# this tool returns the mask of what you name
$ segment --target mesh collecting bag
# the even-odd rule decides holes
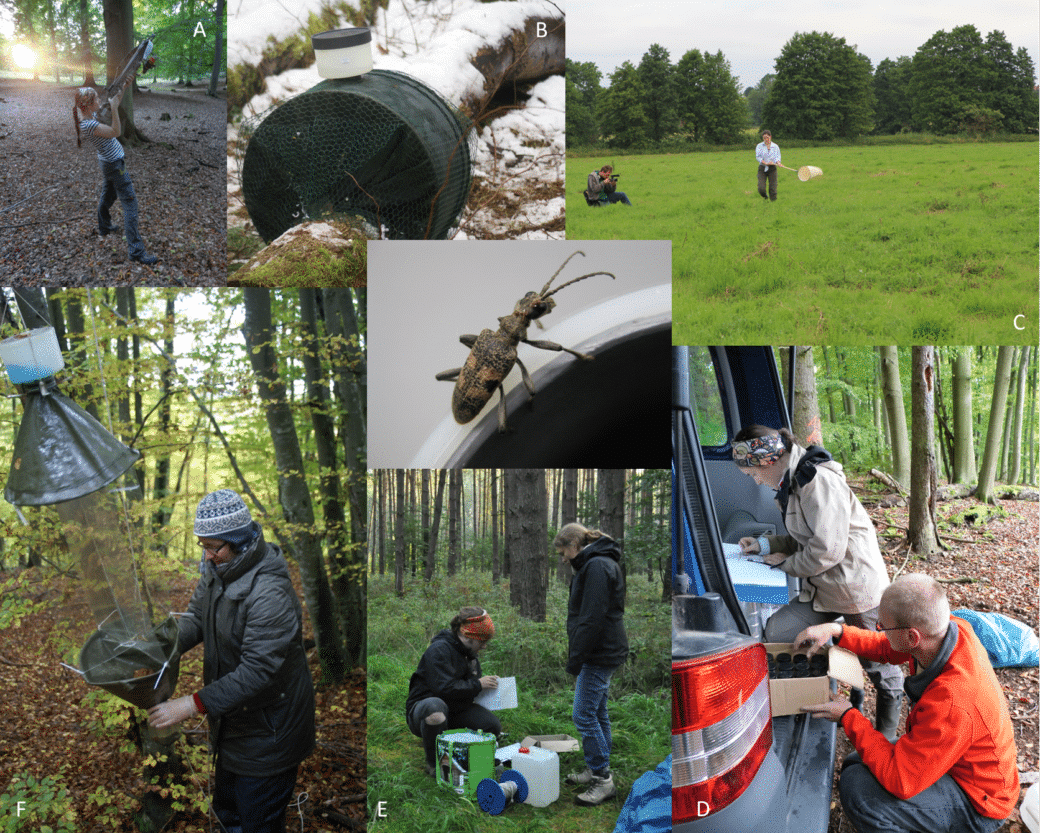
[[[470,152],[462,119],[437,93],[414,78],[394,71],[374,70],[358,77],[326,80],[268,112],[249,139],[242,168],[242,189],[247,210],[260,236],[268,242],[302,221],[329,216],[346,219],[359,216],[384,236],[399,239],[444,239],[458,221],[471,185]]]
[[[179,670],[179,654],[177,650],[177,624],[171,616],[147,633],[129,634],[118,622],[100,627],[88,638],[80,652],[80,668],[87,683],[99,686],[144,710],[169,698],[175,687]]]

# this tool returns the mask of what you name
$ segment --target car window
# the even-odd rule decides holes
[[[702,447],[717,447],[726,445],[730,434],[711,352],[707,347],[688,347],[691,412],[696,423]]]

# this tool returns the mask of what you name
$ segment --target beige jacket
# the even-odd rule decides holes
[[[788,535],[767,537],[771,552],[790,554],[779,567],[784,572],[803,579],[799,602],[812,602],[816,612],[861,613],[878,606],[882,593],[890,582],[879,548],[873,523],[845,480],[842,466],[836,460],[817,465],[816,476],[802,488],[792,485],[785,520]],[[793,483],[796,466],[806,450],[795,444],[790,454],[789,473]]]

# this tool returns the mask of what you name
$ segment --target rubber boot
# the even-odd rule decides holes
[[[862,707],[864,703],[865,693],[864,689],[856,688],[852,688],[850,695],[850,702],[853,707],[862,712]]]
[[[446,721],[436,724],[429,724],[423,721],[421,725],[422,739],[425,756],[425,763],[427,775],[436,776],[436,739],[446,725]]]
[[[877,689],[876,713],[875,728],[885,736],[891,743],[895,743],[899,726],[901,705],[903,697],[903,692],[883,689]]]

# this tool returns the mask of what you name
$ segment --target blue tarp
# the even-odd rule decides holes
[[[1020,667],[1037,667],[1040,660],[1040,642],[1031,628],[1024,623],[1001,614],[958,609],[953,611],[953,615],[968,622],[986,650],[994,668],[1015,666]]]
[[[672,828],[671,809],[671,754],[655,770],[646,772],[635,781],[622,809],[613,833],[670,833]]]

